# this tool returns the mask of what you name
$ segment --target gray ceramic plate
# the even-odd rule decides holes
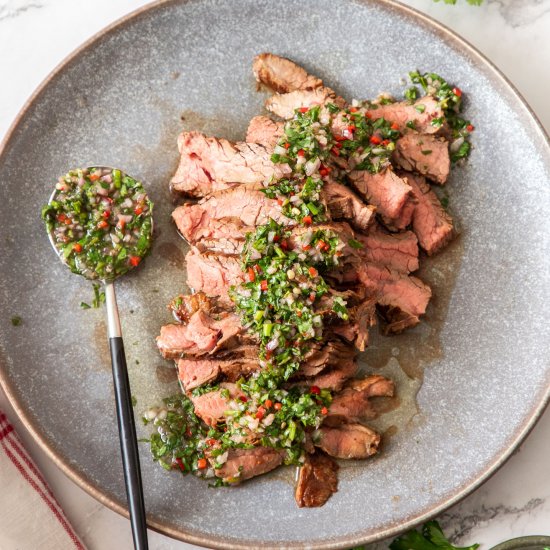
[[[201,481],[166,473],[151,462],[145,447],[141,454],[149,525],[170,535],[199,544],[228,548],[256,547],[321,548],[344,547],[389,536],[446,508],[476,487],[502,464],[540,416],[550,390],[550,324],[547,320],[550,297],[550,152],[546,137],[530,111],[502,76],[470,46],[428,19],[392,2],[339,0],[233,1],[200,0],[159,3],[137,12],[95,37],[55,71],[26,106],[5,141],[0,158],[1,255],[0,334],[2,383],[17,410],[39,442],[69,476],[104,503],[123,513],[124,497],[103,311],[79,309],[80,300],[90,300],[91,284],[72,275],[54,257],[38,215],[57,177],[71,167],[97,163],[119,166],[147,182],[156,205],[157,242],[145,266],[119,283],[119,291],[132,388],[140,410],[176,390],[174,370],[157,355],[153,339],[168,316],[165,306],[171,297],[185,289],[184,248],[169,220],[168,180],[177,163],[176,136],[183,127],[234,139],[242,138],[249,118],[262,111],[263,95],[255,90],[250,61],[257,52],[272,51],[296,59],[348,97],[371,97],[383,90],[401,93],[400,78],[412,69],[434,70],[460,84],[471,100],[467,112],[476,125],[475,150],[468,165],[456,171],[448,188],[450,203],[462,227],[462,236],[438,258],[426,263],[422,276],[433,285],[435,297],[424,322],[408,335],[387,339],[377,336],[365,357],[368,368],[396,377],[402,406],[383,417],[378,426],[387,436],[380,458],[343,467],[339,491],[322,509],[297,509],[293,501],[292,471],[280,471],[234,489],[211,490]],[[16,328],[9,321],[14,314],[24,321]]]

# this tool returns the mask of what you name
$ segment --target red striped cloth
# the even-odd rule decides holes
[[[56,550],[73,549],[84,550],[84,546],[72,528],[60,506],[42,475],[24,448],[19,438],[4,413],[0,412],[0,548],[16,548],[20,550],[34,550],[39,548],[43,550]]]

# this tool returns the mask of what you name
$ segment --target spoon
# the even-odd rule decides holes
[[[79,180],[74,185],[74,192],[84,197],[84,191],[79,191],[96,176],[92,189],[98,189],[102,194],[95,195],[97,212],[107,204],[108,211],[102,209],[102,214],[109,213],[113,215],[122,198],[117,192],[116,185],[125,186],[124,181],[136,183],[144,193],[133,193],[133,197],[143,195],[141,202],[148,211],[150,223],[142,234],[149,236],[149,245],[152,232],[151,204],[148,200],[139,182],[112,168],[101,166],[72,172],[60,179],[43,212],[43,216],[47,223],[49,240],[60,259],[72,270],[91,280],[101,280],[104,286],[109,341],[117,416],[124,475],[133,539],[135,549],[148,550],[147,528],[135,423],[120,321],[115,292],[114,279],[138,265],[139,261],[131,260],[142,256],[130,256],[126,267],[121,259],[121,265],[117,268],[118,255],[111,273],[102,268],[100,277],[99,269],[91,269],[85,260],[77,260],[87,255],[86,242],[83,246],[75,240],[63,245],[59,237],[65,237],[73,228],[63,231],[63,225],[57,226],[51,221],[62,217],[62,224],[66,224],[67,216],[51,209],[59,203],[59,194],[72,192],[66,178]],[[119,232],[119,224],[124,226],[120,220],[128,220],[129,215],[119,214],[119,223],[115,226],[102,227],[95,232],[113,227],[113,233]],[[74,229],[75,237],[83,235],[81,239],[85,241],[89,237],[78,231],[78,225],[75,218]],[[109,194],[102,191],[108,182]],[[111,235],[114,250],[122,241],[116,244]],[[106,224],[103,214],[99,224]],[[136,207],[134,211],[136,219],[140,216],[135,214],[140,207]],[[116,199],[105,198],[111,193]],[[73,247],[67,253],[67,246]],[[105,231],[105,236],[112,233]],[[96,221],[93,226],[96,231]]]

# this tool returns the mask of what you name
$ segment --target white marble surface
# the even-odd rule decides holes
[[[4,134],[26,99],[54,66],[91,35],[121,16],[144,4],[141,0],[0,0],[0,133]],[[486,0],[482,8],[470,7],[462,0],[454,7],[429,0],[406,0],[405,2],[451,27],[487,55],[511,80],[525,97],[550,132],[550,111],[547,107],[550,85],[550,0]],[[474,493],[439,518],[448,533],[464,544],[480,542],[484,550],[505,539],[530,534],[550,534],[550,477],[549,472],[550,412],[548,410],[522,447],[495,476]],[[31,439],[18,420],[0,390],[0,409],[5,410],[48,480],[76,530],[90,549],[131,548],[131,536],[128,522],[90,497],[65,477]],[[157,550],[182,550],[196,547],[172,540],[158,533],[150,532],[150,547]],[[376,548],[387,548],[387,543],[379,543]]]

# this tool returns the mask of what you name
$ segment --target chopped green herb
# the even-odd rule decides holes
[[[84,302],[80,302],[80,307],[83,309],[90,309],[91,307],[88,303]]]
[[[423,150],[420,152],[424,155],[428,155],[432,154],[433,151],[431,150]]]
[[[361,242],[354,239],[349,239],[348,241],[348,245],[353,248],[356,249],[360,249],[364,248],[364,246]]]
[[[14,326],[20,326],[22,323],[22,318],[19,316],[13,316],[11,319],[11,324]]]
[[[428,521],[422,528],[421,534],[417,530],[412,530],[395,539],[389,546],[390,550],[476,550],[480,544],[474,544],[467,547],[457,547],[451,544],[442,531],[437,521]]]

